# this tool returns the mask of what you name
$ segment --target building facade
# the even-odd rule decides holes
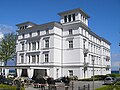
[[[16,44],[17,60],[16,65],[22,67],[22,66],[25,68],[17,69],[17,75],[20,76],[24,75],[26,72],[26,76],[31,77],[29,78],[40,76],[50,76],[56,78],[63,76],[76,76],[79,78],[89,78],[94,75],[93,74],[93,63],[94,65],[94,71],[95,75],[101,75],[110,74],[111,72],[110,48],[110,42],[94,33],[89,27],[88,24],[88,20],[90,17],[82,10],[78,8],[79,9],[75,9],[59,13],[57,14],[61,17],[60,22],[51,22],[39,25],[36,24],[31,22],[26,22],[15,25],[18,27],[17,34],[18,36]]]

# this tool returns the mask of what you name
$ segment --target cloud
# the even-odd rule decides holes
[[[8,25],[2,24],[0,24],[0,32],[4,34],[7,33],[13,32],[14,28],[14,27]]]
[[[4,36],[2,32],[0,32],[0,42],[3,37]]]

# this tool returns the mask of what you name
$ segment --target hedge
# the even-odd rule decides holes
[[[120,86],[118,85],[108,85],[106,86],[105,86],[95,89],[96,90],[120,90]]]
[[[0,90],[16,90],[16,86],[12,86],[8,85],[0,84]],[[21,90],[25,90],[22,86]]]

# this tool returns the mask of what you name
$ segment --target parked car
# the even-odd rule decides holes
[[[112,84],[116,83],[117,79],[116,81],[116,78],[112,77],[106,77],[104,80],[104,84]]]
[[[64,77],[60,77],[60,78],[55,79],[55,82],[63,82]]]
[[[10,80],[6,78],[0,78],[0,84],[2,84],[13,85],[13,82]]]

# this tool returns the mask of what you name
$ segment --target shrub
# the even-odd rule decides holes
[[[74,76],[70,77],[70,80],[78,80],[78,77],[77,76]]]
[[[116,85],[120,85],[120,81],[115,83]]]
[[[94,78],[98,79],[99,80],[103,80],[108,76],[106,75],[95,75]],[[93,77],[93,76],[91,77],[92,79]]]

